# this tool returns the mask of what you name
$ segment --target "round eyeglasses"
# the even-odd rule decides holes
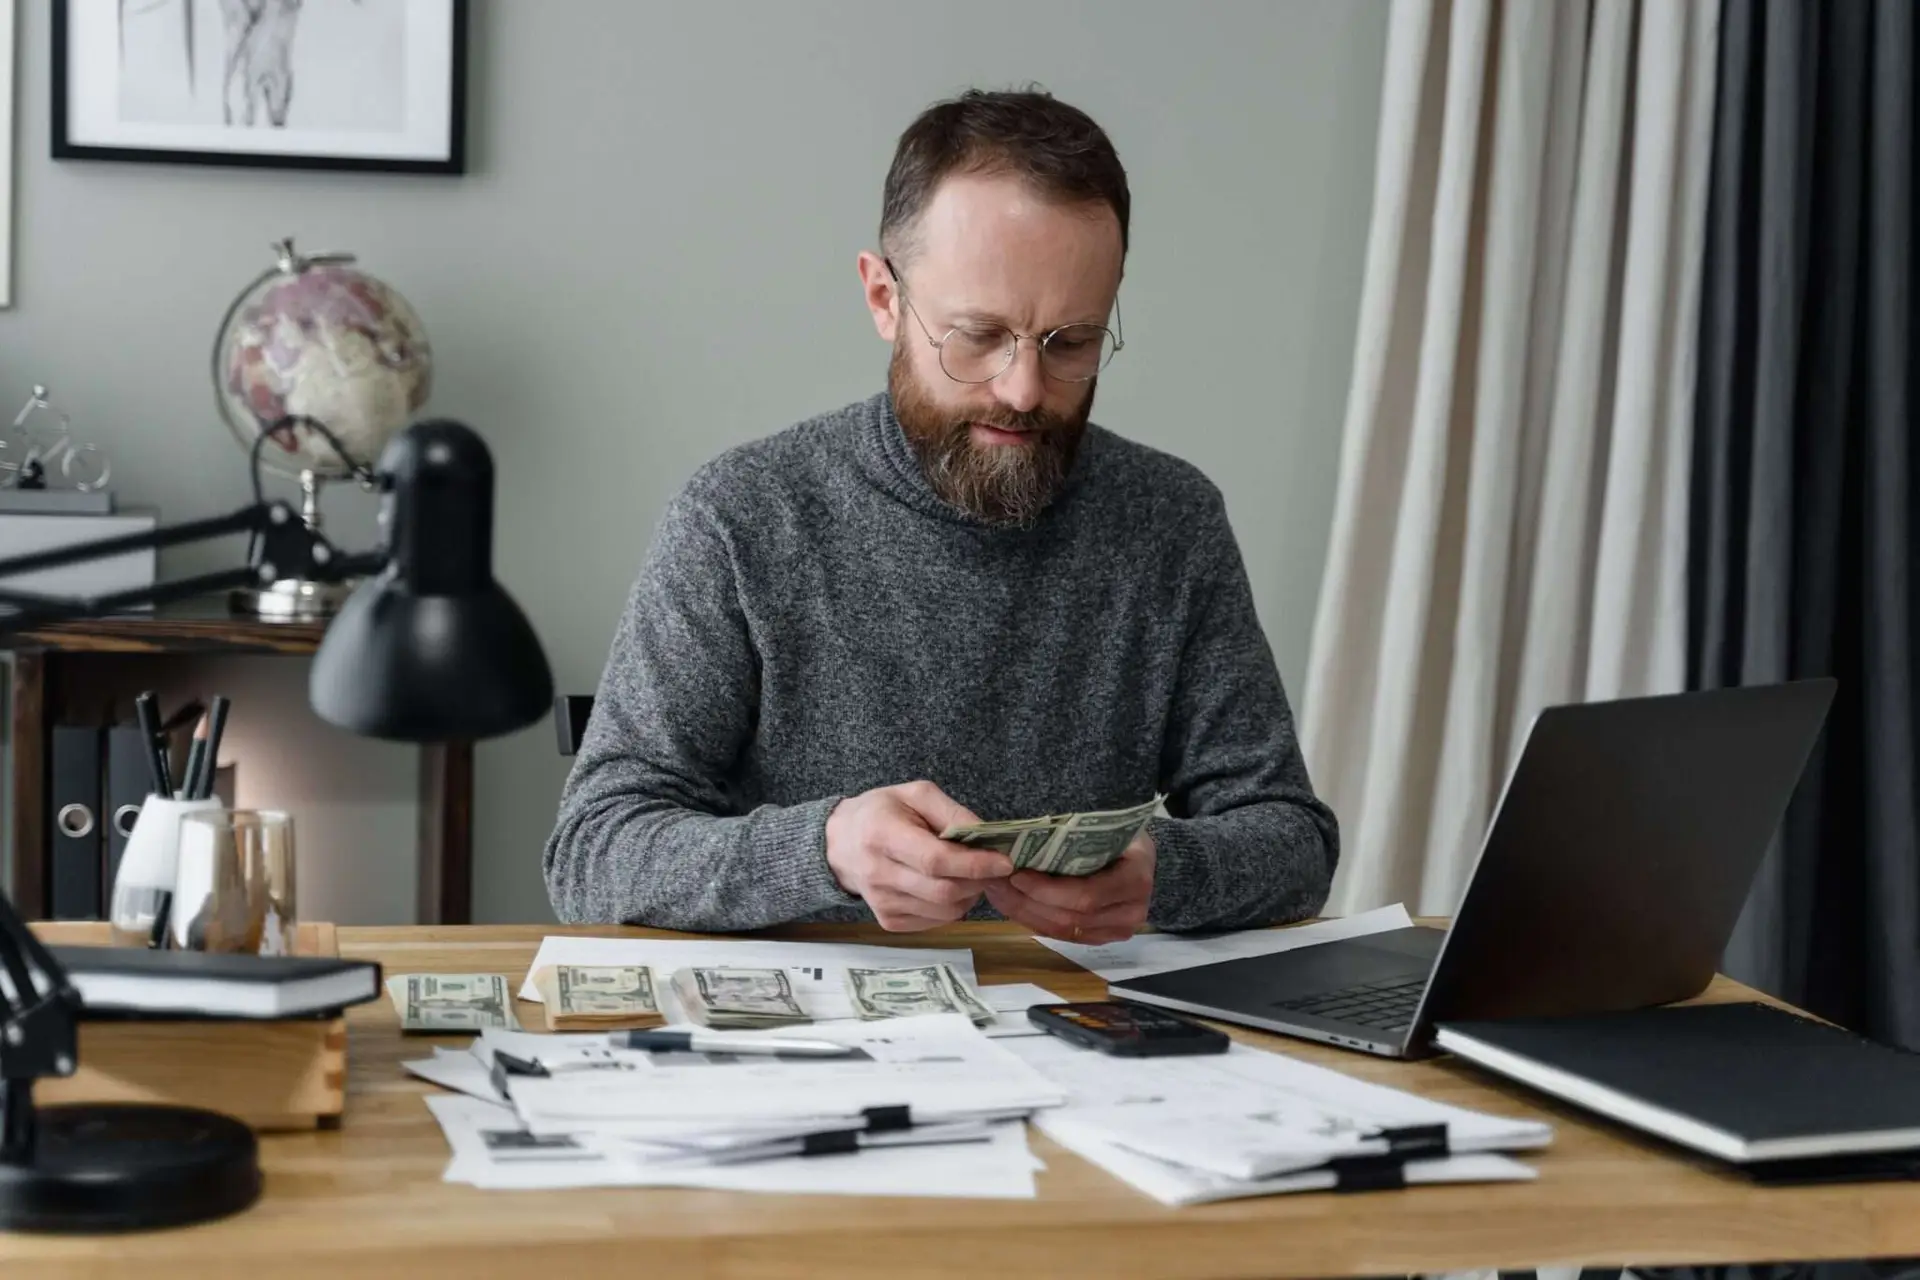
[[[1036,342],[1043,373],[1060,382],[1085,382],[1095,377],[1124,345],[1123,338],[1105,326],[1086,322],[1064,325],[1042,334],[1024,334],[997,323],[982,323],[954,326],[937,340],[914,307],[890,261],[886,264],[900,290],[900,297],[938,355],[940,366],[949,379],[963,383],[983,383],[993,380],[1011,366],[1022,339]],[[1115,303],[1116,324],[1120,322],[1117,297]]]

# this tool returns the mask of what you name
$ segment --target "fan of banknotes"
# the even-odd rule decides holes
[[[1076,813],[948,826],[940,838],[1009,855],[1015,869],[1025,869],[1065,876],[1087,876],[1102,870],[1118,859],[1165,798],[1158,794],[1150,801],[1127,809]]]
[[[664,1021],[655,993],[653,973],[648,966],[597,966],[555,965],[535,969],[531,977],[542,998],[547,1027],[550,1031],[627,1029],[659,1025]]]

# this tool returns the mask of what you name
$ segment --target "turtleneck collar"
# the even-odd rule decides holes
[[[1055,522],[1071,501],[1084,480],[1101,445],[1102,430],[1089,422],[1063,486],[1031,530],[994,525],[947,502],[935,492],[895,413],[889,392],[883,391],[867,400],[855,433],[854,448],[862,468],[872,482],[899,501],[927,515],[983,532],[1015,536],[1032,533]]]

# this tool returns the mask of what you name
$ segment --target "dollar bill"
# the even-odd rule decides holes
[[[846,971],[846,991],[861,1019],[877,1019],[939,1013],[962,1013],[979,1026],[993,1022],[995,1014],[947,964],[890,969],[850,968]]]
[[[786,973],[778,969],[728,968],[692,968],[675,971],[670,982],[689,1018],[700,1025],[716,1028],[747,1029],[810,1022],[812,1017],[799,1004]]]
[[[951,825],[940,834],[943,839],[1007,854],[1016,869],[1028,869],[1057,875],[1086,876],[1104,869],[1119,858],[1165,798],[1157,794],[1151,801],[1125,809],[1050,815],[1027,819]]]
[[[399,1015],[403,1032],[448,1034],[475,1033],[488,1028],[519,1029],[514,1016],[508,979],[500,974],[409,974],[390,977],[384,985]]]
[[[542,997],[547,1028],[554,1031],[578,1029],[605,1029],[652,1026],[663,1021],[656,994],[652,971],[646,966],[584,966],[560,965],[540,967],[531,976]]]

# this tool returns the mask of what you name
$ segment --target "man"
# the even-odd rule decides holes
[[[544,857],[548,891],[561,918],[721,932],[815,919],[874,919],[891,931],[1003,916],[1046,936],[1096,943],[1128,937],[1147,922],[1164,929],[1248,926],[1304,918],[1323,906],[1337,857],[1336,818],[1313,794],[1219,491],[1192,466],[1089,424],[1096,375],[1120,345],[1118,303],[1130,205],[1126,176],[1104,132],[1081,112],[1042,93],[969,93],[929,109],[904,132],[885,185],[879,251],[858,257],[866,304],[892,352],[887,392],[725,453],[699,470],[670,504],[628,602]],[[950,823],[1130,806],[1166,793],[1165,808],[1111,867],[1085,878],[1014,871],[1006,856],[939,839]]]

